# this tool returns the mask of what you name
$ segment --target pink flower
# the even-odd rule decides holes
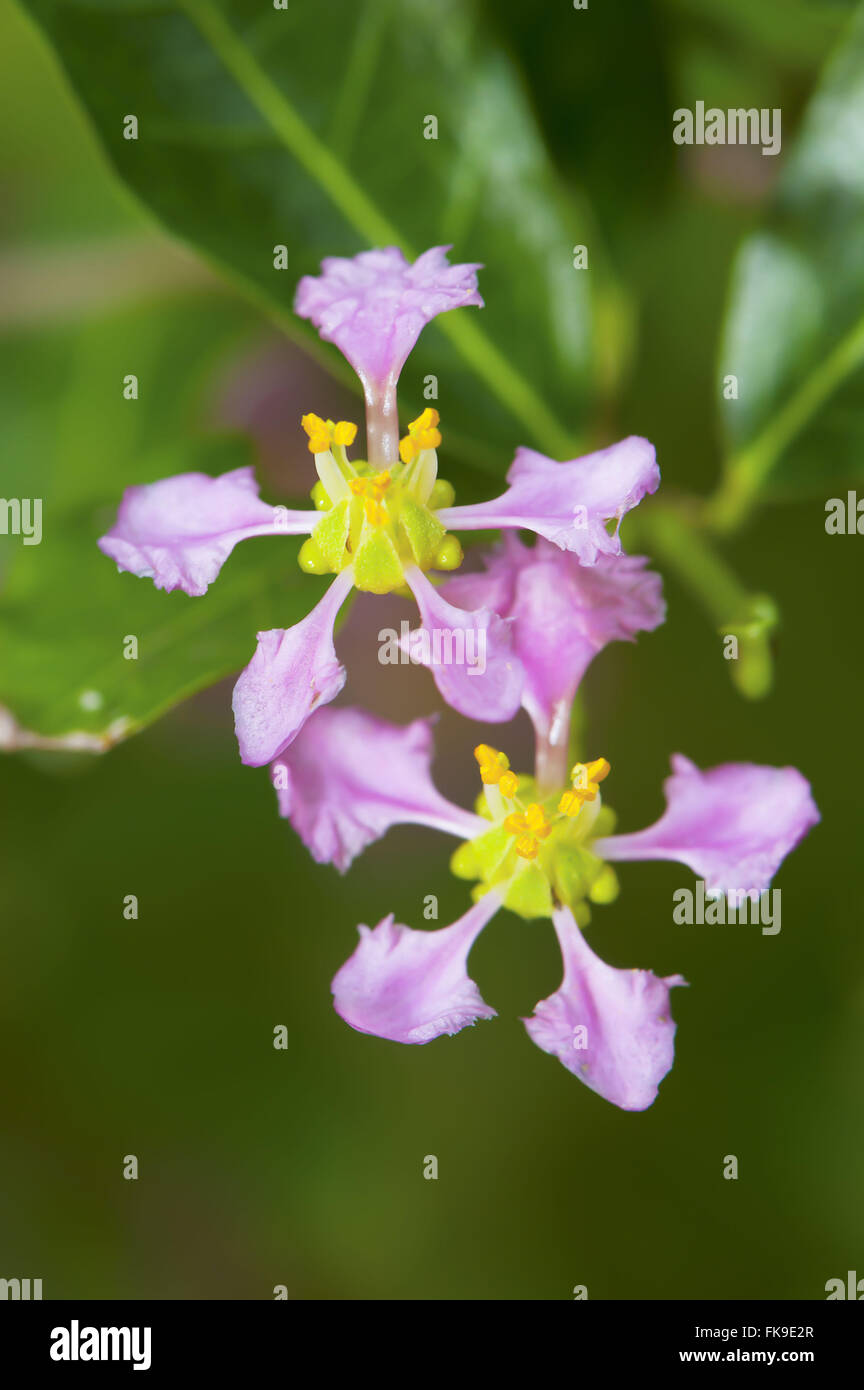
[[[441,441],[437,411],[426,409],[399,443],[395,391],[398,375],[423,326],[440,313],[465,305],[483,306],[477,290],[477,264],[449,265],[445,247],[431,248],[410,265],[394,247],[324,261],[321,276],[302,278],[295,307],[344,352],[363,382],[367,406],[367,461],[347,459],[357,426],[310,415],[302,417],[318,475],[315,509],[299,510],[271,506],[260,499],[251,469],[239,469],[216,478],[194,472],[126,490],[114,526],[98,543],[119,568],[152,580],[158,588],[203,596],[239,541],[256,536],[307,536],[298,558],[305,571],[335,575],[330,590],[309,616],[289,629],[260,633],[256,652],[238,681],[232,706],[242,760],[254,766],[271,760],[290,743],[312,713],[336,695],[346,679],[333,647],[333,624],[351,586],[382,595],[409,585],[420,607],[421,634],[430,644],[427,662],[444,698],[466,716],[499,723],[512,717],[522,699],[535,721],[554,718],[556,676],[540,659],[524,661],[530,608],[544,599],[543,579],[556,576],[533,565],[554,546],[574,557],[564,588],[553,595],[557,631],[568,650],[566,674],[568,681],[604,639],[597,623],[567,628],[569,592],[578,587],[574,564],[597,566],[620,553],[619,536],[606,530],[659,483],[653,446],[634,437],[587,457],[559,464],[528,449],[518,449],[503,496],[471,507],[452,506],[453,489],[437,480],[437,448]],[[461,562],[461,549],[449,526],[534,530],[546,548],[527,564],[507,615],[486,602],[456,607],[434,588],[426,573],[451,571]],[[637,611],[638,576],[620,569],[618,629],[652,625],[651,615]],[[481,659],[450,659],[461,643]],[[616,585],[607,573],[593,587],[600,592]],[[443,659],[435,650],[438,637],[448,642]]]
[[[524,805],[532,793],[485,744],[476,750],[486,786],[488,818],[469,814],[440,795],[430,776],[431,734],[426,720],[400,728],[353,709],[331,709],[307,726],[276,767],[287,775],[279,794],[280,805],[316,858],[345,869],[356,854],[394,825],[405,822],[433,826],[465,842],[469,866],[453,864],[460,876],[481,878],[477,905],[450,927],[423,932],[384,918],[375,929],[360,927],[361,943],[332,981],[336,1011],[357,1030],[401,1042],[426,1042],[494,1014],[467,973],[467,956],[476,938],[499,908],[506,905],[524,916],[552,916],[561,947],[565,973],[560,989],[537,1005],[525,1025],[532,1040],[603,1097],[624,1109],[643,1109],[654,1101],[659,1083],[672,1064],[674,1027],[669,1011],[669,990],[685,982],[677,975],[662,978],[643,970],[620,970],[603,963],[588,946],[569,906],[536,892],[545,875],[557,894],[563,893],[561,871],[583,862],[588,870],[584,891],[594,903],[610,900],[610,860],[649,858],[683,859],[717,891],[764,890],[780,863],[819,818],[807,783],[798,771],[729,763],[703,773],[679,755],[667,789],[670,809],[656,826],[635,835],[597,836],[601,810],[597,786],[583,786],[585,824],[564,807],[573,793],[562,795],[558,822],[549,809]],[[609,769],[600,762],[589,765],[601,782]],[[556,828],[565,835],[554,849]]]

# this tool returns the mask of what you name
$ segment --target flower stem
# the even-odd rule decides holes
[[[770,638],[779,621],[777,606],[768,595],[749,592],[713,548],[691,511],[693,506],[668,504],[649,506],[638,519],[638,534],[655,553],[663,564],[673,571],[709,613],[720,636],[736,639],[728,654],[730,675],[738,690],[749,699],[761,698],[769,692],[773,679]]]

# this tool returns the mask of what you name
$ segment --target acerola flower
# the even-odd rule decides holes
[[[402,729],[356,709],[327,710],[286,749],[272,770],[280,806],[318,862],[334,862],[343,872],[359,852],[393,825],[405,822],[433,826],[462,840],[450,863],[456,876],[474,881],[474,906],[452,926],[428,931],[412,929],[386,916],[373,930],[361,925],[359,946],[332,981],[335,1010],[356,1030],[400,1042],[423,1043],[495,1015],[467,973],[467,957],[477,936],[502,906],[527,919],[550,917],[558,934],[564,965],[562,986],[523,1021],[531,1039],[601,1095],[624,1109],[646,1109],[672,1064],[675,1025],[669,1013],[669,990],[685,982],[679,974],[663,978],[644,970],[620,970],[601,962],[580,931],[590,923],[592,906],[613,902],[619,891],[612,861],[664,857],[685,863],[706,880],[708,891],[764,890],[782,861],[819,817],[806,780],[794,769],[730,763],[703,773],[678,754],[666,789],[668,810],[656,825],[636,834],[614,836],[614,813],[602,801],[601,787],[612,769],[603,757],[573,766],[566,786],[543,790],[533,777],[515,774],[503,753],[485,744],[475,750],[483,786],[474,815],[447,801],[431,780],[431,723],[422,719]]]
[[[560,463],[520,448],[508,475],[509,486],[499,499],[468,507],[454,506],[453,486],[438,477],[439,414],[427,407],[399,441],[396,395],[398,376],[424,325],[441,312],[470,305],[481,307],[475,264],[449,265],[445,247],[432,248],[411,264],[393,247],[324,261],[321,276],[301,279],[295,309],[341,350],[359,375],[365,395],[367,459],[348,459],[357,425],[308,413],[302,420],[319,478],[311,492],[315,509],[297,510],[271,506],[260,500],[251,468],[239,469],[217,478],[194,472],[126,490],[114,527],[98,544],[122,569],[153,580],[157,587],[202,596],[239,540],[262,535],[307,535],[298,557],[304,571],[335,576],[319,605],[295,627],[259,633],[256,653],[236,683],[233,706],[242,761],[257,766],[272,760],[297,734],[312,712],[334,698],[346,679],[333,647],[333,624],[352,587],[379,594],[413,593],[425,628],[462,636],[462,650],[482,638],[483,669],[450,659],[429,663],[443,697],[464,715],[500,723],[514,716],[522,697],[525,667],[513,654],[511,624],[486,603],[456,608],[438,593],[427,574],[451,572],[461,564],[462,549],[452,529],[529,529],[588,566],[621,552],[616,528],[624,514],[659,483],[653,446],[635,436],[587,457]]]

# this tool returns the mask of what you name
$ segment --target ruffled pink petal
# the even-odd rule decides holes
[[[274,765],[273,771],[281,815],[288,817],[316,862],[333,862],[343,873],[358,854],[395,824],[416,822],[468,840],[488,829],[488,822],[445,799],[434,786],[430,770],[433,753],[432,719],[419,719],[406,726],[397,726],[356,708],[322,708]]]
[[[429,249],[411,264],[396,247],[363,252],[351,259],[331,258],[323,260],[321,276],[304,276],[298,287],[294,308],[299,315],[312,321],[322,338],[335,343],[362,380],[368,396],[384,394],[394,384],[423,327],[441,312],[468,305],[484,306],[477,289],[477,264],[449,265],[446,246]]]
[[[558,1057],[564,1066],[598,1094],[624,1110],[643,1111],[655,1101],[659,1084],[673,1064],[675,1024],[670,1015],[670,989],[687,983],[680,974],[660,979],[647,970],[613,968],[602,961],[589,947],[568,908],[560,908],[554,912],[554,923],[562,953],[565,974],[559,991],[537,1004],[533,1017],[523,1020],[530,1037],[541,1049]]]
[[[640,832],[598,839],[592,848],[605,860],[673,860],[687,865],[706,885],[706,892],[717,894],[739,890],[751,894],[765,890],[785,857],[820,819],[808,782],[797,769],[744,764],[724,764],[704,772],[680,753],[672,758],[673,775],[663,784],[668,808],[655,824]]]
[[[336,655],[333,640],[333,628],[338,611],[354,581],[349,568],[335,578],[324,596],[306,618],[287,630],[275,629],[259,633],[256,653],[235,684],[232,701],[236,732],[242,760],[247,765],[260,766],[274,760],[292,741],[314,710],[334,699],[345,683],[346,674]]]
[[[444,700],[466,717],[485,722],[505,722],[515,715],[520,705],[524,677],[521,664],[513,652],[510,625],[487,608],[469,612],[449,604],[416,566],[405,569],[405,577],[416,599],[422,622],[409,636],[406,649],[418,663],[428,667]]]
[[[180,588],[191,596],[203,595],[238,541],[254,536],[310,533],[319,517],[312,509],[296,512],[261,501],[252,467],[244,467],[214,478],[202,473],[181,474],[151,484],[126,488],[113,529],[98,541],[100,549],[117,563],[118,567],[141,577],[153,578],[156,587],[170,591]]]
[[[472,944],[501,903],[493,893],[488,893],[461,918],[449,927],[428,931],[414,930],[395,922],[392,913],[373,929],[360,925],[360,944],[331,982],[336,1012],[357,1031],[404,1043],[424,1044],[445,1033],[451,1035],[477,1020],[495,1017],[497,1012],[484,1002],[474,981],[467,976],[466,963]]]
[[[589,663],[604,646],[615,640],[633,640],[637,632],[655,629],[665,618],[661,578],[645,569],[649,561],[643,557],[600,555],[592,568],[580,564],[577,558],[541,538],[531,549],[511,533],[485,561],[487,567],[484,575],[460,575],[442,586],[440,593],[461,606],[487,605],[501,617],[512,620],[513,648],[526,673],[522,701],[541,737],[547,738],[561,710],[568,714],[575,694]]]
[[[605,523],[619,520],[647,494],[656,491],[660,478],[654,447],[644,438],[630,436],[609,448],[560,464],[528,448],[519,448],[507,476],[509,487],[500,497],[472,506],[458,506],[439,510],[438,517],[449,531],[512,528],[532,530],[562,549],[577,554],[582,564],[593,565],[600,554],[617,555],[622,552],[617,527],[610,536]]]

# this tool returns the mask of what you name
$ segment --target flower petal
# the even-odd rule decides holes
[[[117,563],[118,567],[141,577],[152,578],[157,588],[173,591],[178,588],[193,596],[203,595],[238,541],[254,536],[310,533],[319,518],[315,510],[293,511],[262,502],[252,467],[244,467],[214,478],[202,473],[181,474],[151,484],[126,488],[113,529],[98,541],[100,549]]]
[[[425,252],[412,265],[397,247],[361,252],[352,259],[330,258],[323,260],[321,276],[301,278],[295,301],[295,312],[313,322],[321,337],[337,346],[360,377],[368,394],[379,394],[396,381],[423,327],[441,312],[467,305],[484,306],[477,289],[477,264],[448,265],[446,253],[451,247],[435,247]]]
[[[505,722],[515,715],[520,706],[523,678],[522,666],[513,653],[510,625],[487,608],[468,612],[450,605],[417,567],[405,567],[405,577],[417,601],[422,623],[408,638],[407,649],[413,660],[429,668],[444,700],[464,716],[483,722]]]
[[[430,768],[433,752],[432,719],[419,719],[406,726],[397,726],[357,708],[323,708],[283,753],[273,769],[281,816],[287,816],[316,861],[334,863],[343,873],[362,850],[397,823],[419,823],[468,840],[488,829],[488,822],[447,800],[434,788]]]
[[[235,729],[243,763],[258,767],[272,761],[290,744],[314,710],[334,699],[344,685],[346,674],[336,655],[333,643],[333,626],[340,607],[353,583],[350,567],[336,577],[323,597],[308,616],[288,630],[274,629],[259,633],[256,653],[235,684],[232,702],[235,719]]]
[[[488,893],[462,917],[446,928],[428,931],[414,930],[395,922],[392,913],[373,929],[360,925],[361,943],[333,979],[334,1008],[355,1030],[398,1042],[423,1044],[445,1033],[452,1035],[471,1023],[496,1016],[496,1011],[484,1002],[475,983],[467,976],[466,960],[476,938],[501,904],[494,893]]]
[[[655,1101],[659,1084],[673,1064],[675,1024],[670,1015],[669,991],[687,982],[679,974],[662,979],[645,970],[618,969],[605,964],[589,947],[568,908],[559,908],[553,915],[564,964],[564,977],[559,991],[537,1004],[533,1017],[523,1020],[530,1037],[541,1049],[558,1057],[564,1066],[598,1094],[624,1110],[644,1110]]]
[[[512,620],[514,650],[526,674],[522,701],[541,737],[548,737],[559,710],[568,713],[580,681],[594,656],[611,640],[632,640],[639,630],[654,630],[666,617],[660,576],[644,571],[648,561],[643,557],[600,555],[593,567],[582,566],[574,556],[541,539],[530,549],[511,533],[485,561],[487,568],[484,575],[459,575],[440,590],[448,600],[469,607],[484,602],[503,618]]]
[[[703,880],[708,894],[740,890],[751,894],[766,889],[784,858],[820,818],[805,777],[793,767],[777,768],[752,764],[724,764],[704,772],[680,753],[672,758],[673,775],[663,784],[668,808],[655,824],[640,832],[598,839],[592,849],[606,860],[673,860],[686,864]]]
[[[593,565],[599,554],[619,555],[621,551],[617,528],[613,536],[607,532],[605,522],[614,519],[618,521],[647,494],[656,491],[660,477],[654,447],[644,438],[631,436],[608,448],[561,464],[528,448],[519,448],[507,476],[509,487],[500,497],[472,506],[458,506],[439,510],[438,518],[448,530],[515,528],[533,530],[560,548],[577,554],[582,564]]]

